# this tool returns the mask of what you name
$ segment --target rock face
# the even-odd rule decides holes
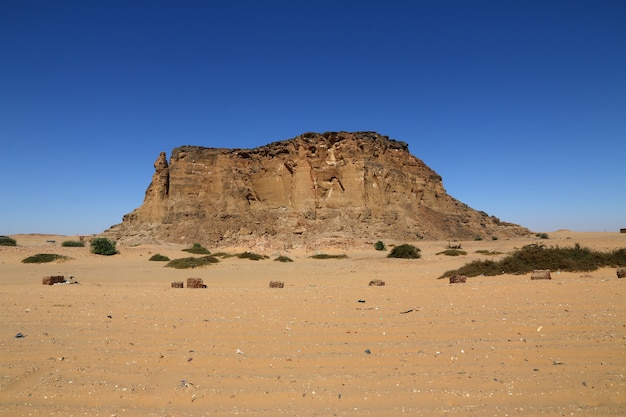
[[[201,242],[209,244],[243,244],[251,246],[298,247],[337,242],[361,243],[383,239],[398,241],[413,241],[421,239],[467,239],[509,236],[530,233],[527,229],[508,223],[474,210],[448,195],[443,186],[441,177],[409,152],[407,144],[372,132],[328,132],[323,134],[307,133],[295,138],[252,149],[223,149],[186,146],[175,148],[168,163],[165,153],[161,153],[155,163],[155,171],[142,205],[131,213],[125,215],[121,224],[112,227],[104,234],[126,242],[165,241],[180,243]]]

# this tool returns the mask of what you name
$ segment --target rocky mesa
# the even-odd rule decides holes
[[[127,243],[157,242],[162,241],[180,243],[200,242],[212,245],[233,245],[262,246],[278,248],[309,247],[333,243],[362,244],[378,240],[415,241],[422,239],[452,239],[499,238],[531,233],[528,229],[509,223],[471,208],[446,193],[440,176],[408,151],[408,144],[372,132],[329,132],[325,133],[306,133],[292,139],[276,142],[253,149],[231,149],[184,146],[173,149],[169,162],[163,151],[154,163],[155,171],[141,206],[123,217],[122,223],[111,227],[104,234]]]

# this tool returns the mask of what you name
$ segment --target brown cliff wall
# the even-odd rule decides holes
[[[155,163],[155,171],[142,206],[125,216],[122,223],[111,228],[105,233],[119,239],[135,241],[156,240],[218,244],[255,243],[260,239],[277,247],[301,246],[326,239],[358,241],[362,242],[383,239],[411,241],[422,239],[468,239],[476,237],[505,236],[528,233],[528,230],[476,211],[447,195],[439,175],[409,153],[407,144],[370,132],[329,132],[323,134],[307,133],[295,138],[252,149],[221,149],[186,146],[173,149],[169,165],[163,152]]]

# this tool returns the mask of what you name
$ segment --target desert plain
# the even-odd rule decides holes
[[[230,258],[205,268],[177,270],[148,259],[157,252],[172,259],[190,256],[181,250],[190,245],[118,245],[119,254],[107,257],[90,253],[89,247],[61,247],[61,241],[78,239],[74,236],[16,235],[18,247],[0,247],[0,416],[9,416],[398,416],[626,416],[626,279],[617,279],[614,267],[588,272],[552,272],[552,280],[530,280],[530,274],[471,277],[463,284],[451,284],[437,277],[474,259],[486,259],[475,250],[508,252],[539,240],[534,236],[495,240],[461,242],[468,255],[453,257],[437,254],[447,248],[447,241],[408,242],[420,247],[422,258],[414,260],[386,258],[387,252],[366,248],[287,249],[279,254],[292,258],[292,263],[274,262],[277,252],[254,250],[271,258],[258,261]],[[626,247],[626,233],[583,233],[563,230],[550,233],[544,245],[583,246],[603,251]],[[73,258],[59,263],[23,264],[22,259],[38,253],[56,253]],[[193,277],[202,278],[207,289],[171,288],[170,283]],[[78,285],[43,285],[41,278],[52,275],[74,276]],[[315,252],[348,255],[345,259],[311,259]],[[207,248],[213,251],[236,253],[248,248]],[[284,281],[284,288],[269,288],[272,280]],[[373,279],[383,280],[386,286],[368,286]]]

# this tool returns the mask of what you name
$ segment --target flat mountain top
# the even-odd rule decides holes
[[[252,149],[233,149],[184,146],[173,149],[168,162],[165,152],[160,153],[154,165],[156,169],[142,205],[124,217],[122,223],[112,227],[104,233],[121,241],[152,242],[203,242],[211,245],[234,244],[280,248],[368,244],[377,240],[415,241],[425,239],[493,239],[529,234],[529,230],[473,209],[447,194],[440,176],[422,161],[410,153],[406,143],[372,132],[327,132],[323,133],[305,133],[297,137]]]

